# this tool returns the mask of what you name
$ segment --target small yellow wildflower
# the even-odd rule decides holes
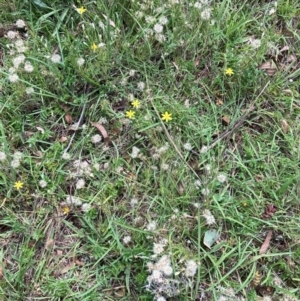
[[[63,207],[62,210],[63,214],[65,215],[69,213],[70,212],[70,208],[66,206],[67,207]]]
[[[126,117],[130,118],[128,119],[133,119],[135,116],[134,117],[135,113],[135,112],[131,110],[127,111],[126,112]]]
[[[87,9],[82,6],[79,8],[77,8],[77,11],[81,16]]]
[[[171,119],[172,121],[172,114],[167,112],[166,110],[166,112],[162,114],[162,120],[166,122],[170,121]]]
[[[140,101],[137,99],[136,99],[131,102],[131,103],[134,108],[139,108],[140,106]]]
[[[20,181],[18,181],[14,183],[14,187],[18,190],[20,190],[23,186],[24,183]]]
[[[246,207],[248,205],[247,202],[243,202],[243,206]]]
[[[98,47],[94,42],[91,46],[91,49],[94,51],[96,51]]]
[[[225,74],[230,76],[234,74],[234,72],[232,68],[228,68],[225,70]]]

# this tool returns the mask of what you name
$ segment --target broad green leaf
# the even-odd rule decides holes
[[[34,4],[42,8],[51,8],[48,6],[43,2],[39,0],[33,0]]]
[[[204,242],[203,240],[204,245],[208,247],[208,248],[212,248],[210,247],[217,241],[220,236],[218,232],[216,232],[218,231],[213,229],[211,230],[207,230],[205,233],[204,238]]]

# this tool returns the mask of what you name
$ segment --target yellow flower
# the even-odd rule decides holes
[[[135,113],[135,112],[131,110],[127,111],[126,112],[126,117],[130,118],[128,119],[133,119],[135,116],[134,117]]]
[[[234,72],[232,68],[228,68],[225,70],[225,74],[230,76],[234,74]]]
[[[91,46],[91,49],[94,51],[96,51],[98,47],[94,42]]]
[[[18,190],[20,190],[23,186],[24,183],[20,181],[18,181],[14,183],[14,187]]]
[[[62,210],[63,214],[65,214],[65,215],[69,213],[70,212],[70,208],[66,206],[67,207],[63,207]]]
[[[166,112],[162,114],[162,120],[166,122],[167,122],[171,120],[172,120],[171,114],[172,115],[171,113]]]
[[[79,8],[77,8],[77,11],[81,16],[87,9],[82,6]]]
[[[140,106],[140,101],[137,99],[136,99],[131,102],[131,103],[134,108],[139,108]]]

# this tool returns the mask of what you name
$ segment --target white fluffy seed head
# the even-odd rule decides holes
[[[203,216],[206,220],[206,224],[209,225],[215,224],[215,218],[212,214],[210,210],[206,209],[204,209],[202,214]]]
[[[23,28],[27,26],[26,25],[24,21],[20,19],[19,18],[16,22],[16,26],[19,28]]]
[[[132,150],[132,154],[130,156],[133,158],[137,158],[140,151],[140,149],[134,146],[133,146]]]
[[[221,183],[222,183],[226,182],[227,178],[226,175],[222,174],[220,174],[217,176],[217,180]]]
[[[158,23],[154,25],[154,31],[159,34],[163,32],[163,25],[162,25],[159,23]]]
[[[20,160],[16,159],[13,159],[11,162],[11,167],[14,168],[18,168],[20,165]]]
[[[81,207],[81,208],[83,212],[87,212],[91,209],[91,205],[87,203],[83,203]]]
[[[84,188],[85,184],[85,180],[83,179],[79,179],[76,183],[76,189],[80,189]]]
[[[9,80],[11,83],[15,83],[19,81],[19,76],[18,75],[14,73],[15,74],[10,74],[9,76]]]
[[[91,141],[93,144],[97,144],[97,143],[101,142],[102,138],[101,135],[97,134],[95,134],[95,135],[91,137]]]
[[[29,95],[33,93],[34,92],[34,88],[32,87],[27,87],[25,90],[26,94]]]
[[[0,161],[5,161],[7,157],[6,158],[6,154],[4,152],[0,151]]]
[[[64,152],[62,156],[62,159],[66,160],[70,160],[71,156],[69,153],[65,152]]]
[[[78,66],[82,66],[85,62],[85,59],[81,57],[77,59],[77,64]]]
[[[15,39],[18,35],[18,32],[16,31],[8,31],[6,35],[7,38],[11,40]]]
[[[131,241],[131,236],[128,235],[123,238],[123,243],[126,245],[130,243]]]
[[[47,182],[45,180],[41,180],[39,181],[39,185],[41,188],[45,188],[47,186]]]
[[[193,260],[189,260],[186,262],[186,266],[185,273],[186,277],[193,277],[196,273],[197,269],[197,265],[195,261]]]
[[[209,8],[205,8],[201,13],[201,15],[200,13],[202,19],[205,20],[209,20],[211,16],[211,9]]]
[[[59,63],[61,60],[61,56],[58,54],[53,54],[51,57],[51,61],[54,63]]]
[[[25,60],[25,56],[24,54],[20,54],[14,58],[12,62],[13,62],[13,65],[15,69],[18,69],[19,65],[23,63]]]
[[[154,243],[153,248],[153,252],[156,256],[157,255],[163,252],[164,251],[164,247],[166,247],[161,243]]]
[[[31,73],[34,69],[31,63],[27,61],[26,61],[24,66],[24,70],[29,73]]]

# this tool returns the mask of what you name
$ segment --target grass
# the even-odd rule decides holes
[[[2,23],[0,30],[0,208],[0,292],[1,300],[220,300],[298,300],[300,275],[299,220],[299,69],[299,18],[300,6],[296,0],[271,2],[252,0],[242,4],[238,1],[209,1],[198,8],[200,2],[180,1],[93,1],[0,1]],[[266,252],[259,253],[269,231],[273,233]],[[210,233],[218,233],[211,244],[204,239]],[[16,20],[23,20],[27,28],[16,28]],[[133,99],[138,99],[141,105],[136,109],[132,104]],[[172,115],[170,121],[162,119],[166,112]],[[87,10],[80,15],[76,9],[82,6]],[[133,118],[125,118],[130,110],[135,112]],[[229,67],[234,71],[232,75],[225,74]],[[17,190],[16,181],[24,184]]]

